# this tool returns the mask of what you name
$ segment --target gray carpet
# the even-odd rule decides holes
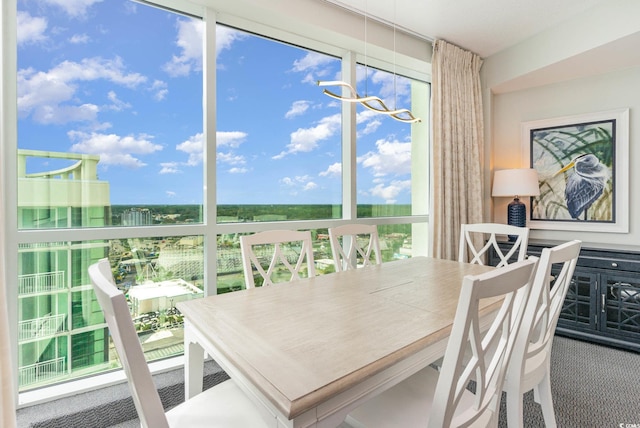
[[[19,409],[17,413],[18,428],[77,428],[140,427],[137,416],[127,383],[123,383],[98,390],[88,392],[46,403]],[[184,401],[184,369],[177,369],[171,371],[155,375],[154,380],[165,408],[170,408]],[[205,363],[203,385],[205,389],[227,379],[228,375],[220,369],[216,363],[209,361]]]
[[[558,428],[573,428],[640,427],[640,384],[638,371],[640,370],[640,354],[556,336],[553,343],[551,367],[552,391]],[[528,392],[525,396],[524,416],[526,427],[544,427],[542,413],[539,405],[533,401],[533,392]],[[506,427],[505,401],[503,396],[500,418],[500,427]]]
[[[571,428],[640,427],[640,386],[638,371],[640,367],[640,354],[588,343],[562,337],[555,337],[552,356],[552,387],[558,427]],[[101,391],[89,393],[19,410],[18,415],[18,428],[128,428],[139,427],[134,407],[124,384]],[[164,405],[170,407],[184,400],[183,371],[177,370],[169,374],[160,375],[157,379],[158,386]],[[526,428],[545,427],[539,405],[533,401],[533,392],[525,394],[524,412]],[[205,388],[227,378],[213,363],[205,372]],[[506,427],[505,401],[503,396],[499,427]],[[68,409],[77,409],[73,413]]]

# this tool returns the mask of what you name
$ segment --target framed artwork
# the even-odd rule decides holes
[[[530,167],[538,171],[540,195],[530,199],[530,227],[536,229],[547,229],[623,233],[628,233],[629,189],[629,109],[621,109],[612,111],[525,122],[522,125],[523,157]]]

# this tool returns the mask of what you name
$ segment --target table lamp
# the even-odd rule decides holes
[[[527,168],[525,169],[508,169],[495,171],[492,192],[492,197],[514,197],[513,201],[508,205],[508,224],[522,227],[526,227],[526,205],[519,200],[519,196],[536,196],[540,194],[537,170]]]

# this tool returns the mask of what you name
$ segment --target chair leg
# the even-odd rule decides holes
[[[507,401],[507,424],[509,428],[523,428],[523,395],[519,393],[518,389],[513,390],[508,390],[506,395]]]
[[[546,427],[549,428],[555,428],[557,427],[551,391],[551,386],[549,372],[547,373],[535,389],[534,389],[537,393],[538,402],[540,403]]]

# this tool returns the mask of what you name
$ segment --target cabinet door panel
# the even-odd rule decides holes
[[[596,317],[592,316],[592,309],[597,304],[595,289],[596,274],[586,272],[576,269],[565,299],[560,315],[558,323],[559,326],[582,330],[592,330],[596,328]]]
[[[606,294],[602,300],[603,305],[601,308],[603,330],[608,333],[626,337],[640,339],[640,279],[636,276],[626,276],[617,274],[615,275],[602,275],[602,292]]]

